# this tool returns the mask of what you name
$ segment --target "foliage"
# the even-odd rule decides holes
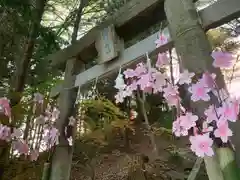
[[[99,142],[104,143],[106,139],[107,134],[111,134],[114,129],[120,129],[125,130],[123,129],[128,128],[132,129],[127,114],[122,111],[115,105],[109,100],[104,97],[99,97],[95,99],[88,99],[83,101],[80,108],[81,108],[80,112],[84,112],[83,119],[90,131],[88,135],[84,136],[89,138],[94,139]]]

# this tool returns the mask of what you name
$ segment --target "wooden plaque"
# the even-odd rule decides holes
[[[104,63],[110,61],[118,56],[119,54],[120,49],[119,48],[119,39],[115,31],[115,29],[113,25],[111,25],[107,27],[100,31],[97,39],[95,45],[98,52],[98,62],[99,64]]]

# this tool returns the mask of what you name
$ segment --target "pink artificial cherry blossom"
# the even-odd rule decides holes
[[[182,123],[182,125],[186,127],[188,129],[192,128],[192,127],[196,126],[196,121],[198,120],[198,116],[197,116],[190,112],[186,112],[185,116],[181,116],[184,117]]]
[[[226,121],[219,121],[217,124],[217,128],[214,132],[214,136],[217,137],[221,138],[221,139],[225,144],[228,140],[228,137],[232,136],[233,134],[231,130],[230,130],[228,126],[228,122]]]
[[[232,122],[236,122],[239,112],[239,106],[238,101],[225,101],[222,106],[223,107],[219,107],[218,110],[220,117],[221,120],[228,120]]]
[[[6,98],[0,98],[0,109],[6,116],[10,117],[11,115],[11,108],[9,102],[10,101]]]
[[[155,72],[157,73],[153,73],[153,78],[155,81],[156,86],[158,86],[162,87],[166,85],[166,81],[167,77],[166,75],[160,72]]]
[[[143,90],[144,93],[148,93],[151,94],[153,90],[152,85],[148,87],[145,87]]]
[[[151,75],[148,73],[141,75],[140,78],[137,82],[138,86],[139,84],[140,90],[143,90],[148,87],[152,87],[153,83],[151,82],[153,81]]]
[[[184,70],[183,73],[180,74],[180,78],[178,83],[181,85],[186,84],[190,84],[192,81],[192,76],[193,78],[195,74],[188,71],[189,70]]]
[[[211,89],[207,87],[200,81],[201,82],[197,82],[197,83],[192,85],[192,86],[188,88],[189,92],[192,93],[191,98],[191,100],[195,102],[201,100],[205,101],[209,101],[210,99],[210,97],[208,93],[210,90]]]
[[[170,105],[170,107],[173,106],[178,106],[178,105],[180,101],[180,97],[177,95],[169,95],[165,97],[166,101],[169,107]]]
[[[47,144],[49,148],[53,146],[58,144],[59,142],[59,134],[60,136],[58,129],[57,129],[53,127],[49,128],[51,129],[46,129],[44,140],[46,144]]]
[[[229,100],[228,93],[222,89],[219,90],[215,83],[216,75],[209,72],[205,72],[196,84],[192,84],[188,89],[191,94],[191,100],[195,102],[201,100],[206,101],[210,100],[209,92],[213,92],[219,100],[221,107],[215,109],[214,105],[210,105],[204,112],[206,120],[202,122],[202,128],[196,126],[196,123],[199,117],[183,109],[182,112],[186,112],[185,115],[182,115],[174,121],[172,131],[177,136],[187,136],[190,129],[193,129],[194,136],[189,137],[191,144],[191,149],[198,156],[203,157],[206,155],[211,157],[214,153],[212,148],[213,140],[209,137],[209,133],[213,132],[214,135],[221,138],[223,142],[227,142],[228,137],[232,135],[232,131],[228,127],[227,120],[235,122],[239,113],[239,107],[240,101]],[[134,79],[129,79],[128,86],[124,87],[116,96],[116,100],[123,101],[126,96],[131,96],[133,91],[139,87],[144,92],[155,92],[153,93],[163,92],[163,95],[169,107],[174,106],[181,107],[178,87],[169,83],[169,78],[165,76],[159,71],[162,66],[169,64],[169,59],[166,53],[159,53],[156,65],[156,69],[152,67],[148,59],[147,65],[143,63],[138,64],[135,70],[128,69],[124,72],[125,78],[132,78]],[[230,67],[232,63],[233,57],[230,53],[218,52],[213,52],[212,55],[214,59],[213,66],[218,67]],[[179,84],[190,84],[195,74],[184,70],[184,72],[180,75]],[[157,47],[159,47],[167,42],[167,38],[160,35],[158,40],[156,41]],[[217,129],[212,132],[215,124],[209,124],[213,121],[217,122]]]
[[[122,103],[123,102],[125,97],[132,96],[133,92],[133,91],[137,89],[137,83],[136,81],[132,81],[134,82],[128,86],[124,86],[126,87],[123,89],[119,89],[119,90],[115,96],[115,101],[118,105],[118,103]]]
[[[11,137],[11,131],[10,127],[9,127],[5,125],[0,124],[0,139],[6,141],[10,141]]]
[[[176,118],[178,119],[173,122],[172,131],[175,135],[176,136],[178,137],[183,136],[187,136],[188,134],[188,129],[183,126],[182,127],[181,120],[180,118]]]
[[[234,58],[232,54],[227,52],[219,51],[214,51],[216,52],[212,52],[212,56],[214,59],[213,66],[219,68],[227,68],[231,67],[233,63],[232,62]]]
[[[157,48],[167,43],[168,43],[168,41],[167,37],[161,34],[160,34],[157,40],[155,41],[156,47]]]
[[[37,160],[39,156],[39,151],[37,150],[31,150],[30,155],[30,160],[33,161],[37,161]]]
[[[27,155],[29,151],[29,147],[27,143],[23,140],[22,140],[20,144],[20,146],[18,150],[20,154],[22,154]]]
[[[126,90],[129,91],[133,91],[137,90],[138,86],[137,83],[138,82],[134,80],[133,82],[132,80],[132,83],[126,87]]]
[[[214,105],[211,105],[208,107],[209,108],[205,110],[204,113],[206,116],[206,121],[207,123],[211,123],[213,121],[217,121],[218,119],[218,114],[216,114],[217,112],[215,109]]]
[[[147,69],[145,65],[142,63],[138,63],[135,70],[134,70],[136,74],[136,76],[141,76],[143,74],[147,73]]]
[[[156,64],[157,69],[158,68],[162,68],[163,65],[168,65],[169,63],[169,59],[166,54],[167,53],[159,53],[158,56]]]
[[[156,94],[160,92],[163,92],[163,87],[158,85],[155,83],[153,83],[152,88],[154,94]]]
[[[127,78],[132,78],[137,76],[137,73],[132,69],[128,69],[123,72],[123,73],[126,79]]]
[[[18,151],[19,154],[22,154],[27,155],[29,151],[29,147],[27,143],[23,140],[16,140],[18,141],[13,141],[12,145],[13,149]]]
[[[176,86],[171,85],[173,84],[168,84],[167,87],[166,87],[163,89],[164,93],[164,97],[166,97],[170,95],[174,96],[177,95],[178,95],[178,87]]]
[[[176,136],[187,136],[188,134],[188,130],[191,129],[191,128],[196,126],[196,121],[198,120],[198,116],[194,115],[190,112],[187,112],[186,115],[182,115],[176,119],[173,123],[173,131]]]
[[[213,140],[209,137],[209,133],[208,133],[201,135],[201,134],[193,136],[190,136],[189,139],[191,143],[191,149],[196,155],[200,157],[204,157],[205,155],[209,156],[213,156],[214,154],[214,152],[212,148],[213,142]]]
[[[167,76],[164,74],[160,72],[155,72],[152,74],[153,80],[154,82],[152,86],[154,94],[155,93],[161,92],[163,91],[163,87],[166,86],[167,83],[166,82]]]
[[[215,86],[215,82],[216,74],[212,73],[211,75],[209,72],[205,72],[204,74],[203,72],[202,78],[200,80],[201,84],[202,83],[207,87],[211,89],[213,89]]]
[[[163,95],[166,100],[166,101],[170,107],[172,106],[176,106],[178,105],[180,101],[180,96],[179,98],[177,87],[170,84],[168,84],[167,87],[166,86],[163,90],[164,94]]]

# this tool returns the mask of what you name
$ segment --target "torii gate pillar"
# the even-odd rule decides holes
[[[182,68],[188,70],[197,74],[201,74],[207,71],[217,74],[217,82],[219,87],[222,88],[225,86],[223,78],[220,69],[216,69],[212,66],[213,60],[211,56],[211,47],[204,30],[201,24],[200,25],[201,20],[196,10],[196,8],[192,0],[165,0],[165,11],[167,19],[169,23],[169,30],[177,52],[180,57]],[[212,157],[205,157],[204,159],[208,176],[210,180],[223,180],[223,175],[215,155]],[[204,115],[204,110],[211,104],[208,102],[204,102],[200,101],[195,103],[190,100],[189,95],[183,98],[187,98],[191,105],[191,111],[201,117]]]

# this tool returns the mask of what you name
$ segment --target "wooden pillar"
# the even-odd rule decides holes
[[[165,0],[165,11],[167,19],[169,23],[169,30],[177,52],[180,57],[183,68],[195,73],[200,74],[207,71],[217,74],[217,82],[219,87],[224,87],[224,81],[220,69],[216,69],[212,66],[213,60],[211,56],[211,52],[212,50],[205,33],[203,28],[200,23],[200,18],[192,1],[193,0]],[[206,167],[207,172],[210,180],[223,180],[223,177],[215,155],[212,157],[205,157],[204,159]],[[209,102],[200,102],[194,103],[190,100],[189,95],[187,95],[190,102],[193,113],[202,116],[204,111],[210,104]]]
[[[81,61],[77,60],[74,58],[68,60],[66,65],[64,82],[63,84],[63,88],[60,93],[59,102],[60,117],[56,123],[56,125],[60,133],[59,145],[57,145],[54,151],[51,163],[50,173],[50,177],[49,180],[69,180],[70,178],[71,166],[72,163],[73,147],[68,145],[68,142],[65,136],[65,127],[68,125],[69,121],[69,117],[74,116],[76,112],[75,109],[75,102],[77,97],[78,89],[77,87],[73,88],[75,84],[75,80],[76,74],[84,70],[84,65]]]

